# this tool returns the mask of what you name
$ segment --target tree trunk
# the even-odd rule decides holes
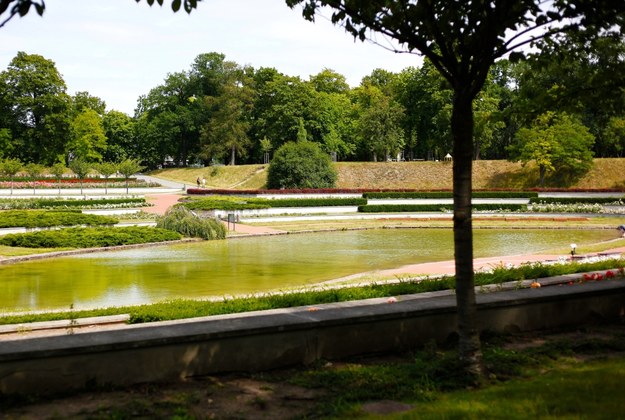
[[[541,188],[544,187],[544,183],[546,172],[546,168],[544,165],[540,165],[539,168],[539,184]]]
[[[235,165],[236,151],[236,147],[233,145],[231,148],[231,152],[230,165],[234,166]]]
[[[458,320],[459,346],[459,356],[466,372],[477,377],[483,374],[482,357],[477,320],[477,310],[475,300],[473,268],[472,217],[471,200],[472,191],[473,125],[472,99],[469,93],[461,90],[454,93],[451,127],[453,139],[453,156],[454,240],[456,280],[456,293]]]

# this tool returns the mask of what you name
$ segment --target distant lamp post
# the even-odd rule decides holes
[[[571,243],[573,244],[570,244],[571,252],[570,250],[571,256],[572,257],[574,257],[576,253],[576,251],[577,245],[575,243]]]

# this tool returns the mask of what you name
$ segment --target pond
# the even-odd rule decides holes
[[[452,231],[448,229],[382,229],[244,238],[153,247],[119,251],[93,253],[0,266],[0,312],[68,309],[72,304],[76,309],[142,304],[178,298],[201,298],[245,294],[309,285],[354,274],[398,267],[409,264],[453,259]],[[526,254],[556,248],[566,248],[571,242],[580,245],[599,242],[614,238],[614,232],[603,230],[474,230],[474,257]]]

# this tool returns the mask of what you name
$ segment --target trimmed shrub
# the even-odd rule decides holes
[[[358,206],[358,212],[369,213],[398,212],[432,212],[453,211],[453,204],[425,204],[421,205],[415,204],[407,204],[403,205],[374,205]],[[474,211],[504,211],[508,212],[517,211],[527,211],[527,205],[523,204],[473,204],[472,207]]]
[[[5,235],[0,237],[0,245],[31,248],[82,248],[105,247],[145,243],[154,243],[181,239],[181,234],[163,229],[147,227],[135,227],[107,227],[71,228]]]
[[[269,189],[318,188],[331,188],[335,186],[337,174],[328,155],[322,151],[318,144],[306,141],[289,142],[280,147],[275,153],[268,170],[267,185]]]
[[[367,204],[367,200],[360,198],[328,198],[292,199],[274,199],[252,198],[247,199],[241,198],[217,197],[190,201],[180,204],[190,210],[201,210],[205,211],[214,210],[238,210],[261,209],[281,207],[323,207],[346,206],[355,206]]]
[[[221,210],[230,211],[239,210],[262,209],[269,208],[269,205],[264,204],[264,201],[268,201],[270,200],[254,199],[255,203],[251,203],[252,199],[246,199],[238,197],[211,197],[211,198],[188,201],[177,205],[187,208],[188,210],[199,211]],[[259,203],[263,201],[263,205]]]
[[[89,226],[106,225],[113,225],[119,222],[117,218],[97,215],[84,214],[79,211],[56,211],[34,210],[8,210],[6,211],[0,211],[0,228],[17,227],[33,228],[38,227],[70,226],[85,225]]]
[[[226,235],[226,228],[220,221],[210,218],[201,218],[194,213],[183,206],[174,206],[161,218],[157,221],[157,227],[180,233],[187,237],[196,237],[209,240],[216,239],[224,239]]]
[[[453,198],[453,193],[440,191],[434,192],[408,192],[389,191],[385,192],[368,192],[363,194],[363,197],[370,199],[419,199],[442,198]],[[534,192],[523,192],[501,191],[475,191],[471,194],[473,198],[523,198],[538,197],[538,193]]]
[[[556,197],[538,197],[530,199],[530,204],[608,204],[623,205],[625,202],[625,197]]]

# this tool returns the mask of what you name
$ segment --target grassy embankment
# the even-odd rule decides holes
[[[406,189],[417,189],[424,190],[452,188],[452,164],[448,162],[340,162],[336,164],[338,173],[337,188]],[[266,183],[267,165],[241,165],[239,166],[223,166],[199,168],[180,168],[155,171],[154,175],[186,184],[195,185],[197,177],[206,177],[207,188],[220,189],[262,189]],[[482,161],[473,162],[473,188],[478,189],[515,189],[519,190],[538,187],[538,171],[531,163],[524,167],[520,164],[502,160],[492,161]],[[584,176],[570,185],[546,185],[546,187],[562,187],[593,190],[604,189],[625,188],[625,159],[605,158],[595,159],[593,168]]]

